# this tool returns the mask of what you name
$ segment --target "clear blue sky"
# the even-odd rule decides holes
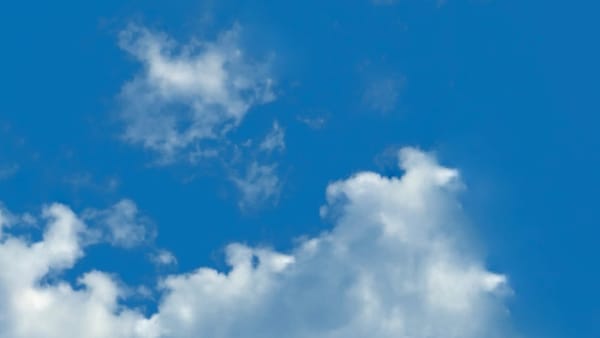
[[[512,294],[505,299],[512,325],[524,337],[600,337],[600,291],[598,205],[600,155],[598,81],[600,77],[597,15],[600,5],[587,2],[471,0],[374,1],[158,1],[26,1],[5,3],[0,12],[0,91],[0,199],[13,213],[38,212],[42,205],[60,201],[82,215],[88,208],[105,209],[125,198],[134,202],[156,235],[142,245],[126,248],[100,244],[86,249],[86,256],[59,277],[74,282],[81,273],[94,269],[114,273],[127,285],[153,284],[160,275],[183,273],[204,265],[226,271],[223,255],[226,244],[236,242],[287,252],[296,246],[298,236],[314,237],[333,226],[319,216],[327,184],[364,170],[399,176],[394,151],[406,145],[433,152],[442,165],[458,169],[466,188],[458,195],[475,245],[487,267],[508,276]],[[262,76],[261,66],[273,80],[271,98],[252,101],[241,122],[224,134],[201,144],[219,150],[194,161],[187,160],[198,140],[181,146],[174,159],[128,134],[126,113],[136,114],[138,99],[122,94],[125,84],[145,81],[142,51],[118,39],[130,28],[163,33],[184,46],[194,39],[213,42],[220,49],[219,33],[239,29],[239,35],[233,43],[250,61],[245,77]],[[177,266],[157,267],[147,257],[161,247],[177,256]],[[285,134],[285,147],[276,142],[268,151],[258,145],[273,129],[274,120]],[[182,93],[164,108],[178,111],[188,98]],[[257,192],[243,189],[254,183],[269,185],[268,177],[277,183]],[[263,170],[265,180],[253,180],[251,162]],[[186,52],[175,46],[173,55]],[[143,299],[151,309],[157,303]]]

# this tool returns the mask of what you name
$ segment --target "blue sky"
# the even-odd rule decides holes
[[[398,224],[422,220],[411,213],[396,215],[385,201],[373,206],[369,201],[395,197],[397,186],[383,176],[403,177],[406,182],[419,175],[435,181],[435,192],[418,190],[408,200],[425,198],[427,223],[461,224],[455,234],[461,244],[447,252],[448,257],[468,250],[470,259],[458,259],[458,271],[476,260],[481,271],[507,277],[500,296],[467,304],[490,317],[480,318],[482,332],[507,330],[520,337],[598,337],[600,333],[597,206],[599,152],[597,87],[599,51],[596,42],[598,4],[531,1],[456,0],[319,2],[182,1],[176,3],[157,1],[37,2],[5,4],[0,12],[1,78],[0,123],[0,198],[14,220],[6,221],[0,247],[17,238],[24,246],[44,239],[43,230],[52,227],[39,216],[42,208],[56,202],[68,206],[87,227],[76,242],[86,255],[74,254],[38,273],[31,290],[52,292],[57,282],[71,283],[74,293],[93,289],[92,284],[76,287],[78,278],[91,270],[109,273],[124,289],[147,290],[119,300],[120,311],[137,308],[144,318],[158,312],[156,333],[176,324],[177,293],[195,286],[159,288],[160,280],[189,276],[201,266],[227,273],[226,246],[233,243],[290,255],[310,278],[318,266],[335,265],[330,275],[364,257],[378,246],[366,240],[341,262],[322,252],[312,264],[303,261],[306,238],[329,238],[354,228],[363,215],[391,213]],[[242,315],[213,299],[205,301],[223,311],[203,318],[224,330],[190,327],[179,336],[205,334],[223,338],[261,322],[260,317],[245,323],[225,319]],[[327,297],[326,277],[314,285],[275,269],[267,275],[282,284],[281,298],[310,289]],[[321,327],[310,299],[297,315],[314,337],[338,337]],[[61,321],[41,314],[51,331],[19,330],[16,324],[0,330],[0,337],[53,337],[52,325]],[[422,313],[400,318],[408,323],[404,329],[387,329],[378,334],[426,335],[421,323],[429,318]],[[362,180],[351,175],[366,170],[383,175],[366,187],[382,194],[368,198],[352,194]],[[460,173],[461,188],[448,188],[431,172],[455,167]],[[337,180],[348,201],[326,200],[326,187]],[[376,270],[372,274],[397,286],[412,279]],[[391,263],[406,264],[405,257],[388,247]],[[319,215],[322,205],[335,210],[337,203],[349,204],[331,215]],[[0,305],[0,317],[12,318],[16,310]],[[410,161],[406,146],[427,158]],[[0,299],[10,289],[0,275]],[[418,296],[448,300],[430,290]],[[414,300],[397,306],[413,309],[422,305]],[[397,167],[399,149],[404,149],[404,167]],[[112,336],[134,337],[131,333],[114,329]],[[277,305],[265,305],[253,311],[276,311]],[[377,324],[370,322],[352,332],[368,331]],[[13,301],[19,303],[26,297],[13,291]],[[276,329],[262,326],[257,332],[277,333]],[[444,318],[432,332],[444,332]],[[331,321],[346,329],[344,320],[337,317]],[[168,253],[165,263],[156,262],[161,253]],[[456,336],[472,337],[467,327]],[[445,211],[460,202],[460,211]],[[481,294],[495,293],[482,286]]]

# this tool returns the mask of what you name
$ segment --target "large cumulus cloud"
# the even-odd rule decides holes
[[[206,267],[185,273],[158,278],[157,287],[162,293],[155,313],[148,316],[121,303],[124,294],[113,277],[98,271],[89,272],[79,279],[80,285],[74,286],[62,281],[48,283],[48,274],[59,275],[84,255],[83,235],[88,226],[65,205],[55,204],[45,207],[43,215],[47,222],[43,238],[34,242],[10,234],[11,228],[6,220],[0,245],[0,338],[166,337],[171,338],[289,337],[344,338],[380,337],[445,338],[506,337],[505,324],[507,312],[502,299],[509,289],[504,275],[489,271],[463,235],[462,216],[456,193],[461,187],[458,172],[439,165],[432,156],[412,148],[404,148],[400,153],[400,164],[405,173],[400,177],[386,177],[370,172],[359,173],[347,179],[331,183],[327,189],[327,204],[321,209],[322,215],[333,222],[334,227],[318,236],[306,239],[286,253],[234,243],[228,246],[226,258],[229,270],[221,271]]]

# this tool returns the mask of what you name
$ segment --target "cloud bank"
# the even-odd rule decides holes
[[[462,236],[461,211],[456,195],[461,186],[458,172],[439,165],[432,156],[412,148],[400,150],[400,165],[405,173],[400,177],[385,177],[372,172],[363,172],[329,185],[326,192],[327,202],[321,210],[322,215],[333,222],[332,228],[318,236],[305,239],[289,252],[282,253],[268,248],[252,247],[235,243],[227,247],[226,259],[229,269],[223,272],[204,266],[191,272],[161,277],[157,285],[162,294],[155,313],[146,315],[137,309],[123,305],[124,294],[113,276],[94,270],[79,278],[79,285],[73,286],[59,278],[47,279],[49,275],[58,276],[83,257],[85,249],[83,238],[88,225],[65,205],[55,204],[45,207],[41,217],[47,221],[43,237],[38,242],[11,235],[9,221],[19,218],[0,216],[0,226],[4,229],[0,241],[0,338],[98,338],[102,337],[167,338],[209,337],[214,338],[254,337],[269,338],[366,338],[431,337],[450,338],[509,337],[505,329],[507,311],[502,300],[509,290],[505,276],[487,270],[482,259]],[[113,209],[122,215],[129,208]]]

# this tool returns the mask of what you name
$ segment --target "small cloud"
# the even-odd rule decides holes
[[[3,180],[11,178],[13,176],[19,171],[20,167],[18,164],[10,164],[8,165],[0,165],[0,180]]]
[[[273,124],[272,129],[262,142],[259,147],[261,151],[271,152],[277,150],[283,151],[285,148],[285,133],[276,120]]]
[[[138,214],[138,210],[136,205],[132,200],[124,199],[107,209],[102,210],[88,209],[82,214],[82,218],[96,226],[90,229],[89,240],[93,242],[99,242],[106,241],[115,246],[129,248],[152,241],[156,234],[149,219]]]
[[[276,165],[261,165],[256,162],[252,162],[248,168],[244,177],[235,177],[232,179],[241,194],[241,199],[238,206],[242,209],[254,208],[265,204],[269,202],[276,202],[281,188],[281,183],[276,173]]]
[[[169,251],[160,249],[162,250],[159,250],[154,254],[150,256],[150,258],[153,263],[158,266],[168,266],[175,265],[177,264],[177,260],[173,253]]]

